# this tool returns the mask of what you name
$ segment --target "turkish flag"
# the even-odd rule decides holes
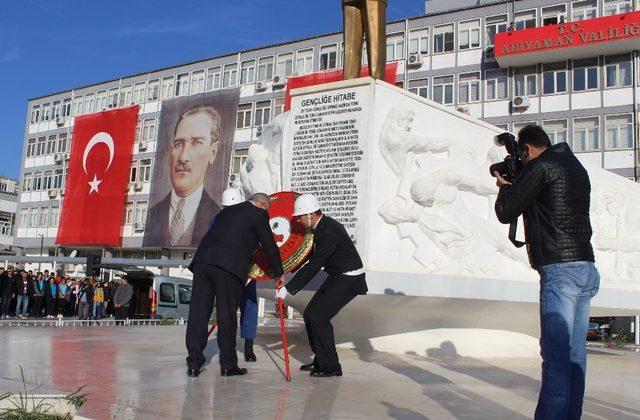
[[[84,245],[117,246],[121,245],[122,217],[139,106],[108,111],[77,117],[74,124],[68,176],[56,242],[60,245]]]

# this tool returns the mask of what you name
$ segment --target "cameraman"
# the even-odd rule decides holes
[[[590,299],[598,293],[600,278],[594,264],[594,255],[590,241],[592,230],[589,217],[590,185],[588,174],[565,142],[552,146],[546,133],[538,125],[530,125],[521,129],[518,135],[518,151],[525,167],[512,184],[495,171],[499,191],[495,207],[498,220],[505,224],[512,223],[522,214],[524,219],[526,243],[530,264],[540,274],[540,306],[542,373],[542,385],[535,415],[535,419],[580,419],[585,386],[586,362],[586,340],[589,317]]]

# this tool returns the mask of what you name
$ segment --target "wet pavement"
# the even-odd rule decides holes
[[[210,342],[205,352],[211,361],[199,378],[186,377],[184,341],[185,326],[143,326],[135,327],[0,327],[0,392],[16,391],[21,387],[19,366],[22,366],[29,389],[40,394],[69,392],[84,384],[89,399],[79,412],[82,416],[99,419],[153,419],[174,418],[197,419],[219,418],[296,419],[385,419],[523,419],[532,418],[539,388],[540,361],[536,359],[477,359],[445,356],[451,353],[451,343],[443,343],[441,347],[403,355],[372,352],[366,343],[357,343],[356,350],[339,349],[344,376],[340,378],[312,378],[297,368],[310,357],[308,345],[291,331],[290,344],[293,379],[289,384],[283,378],[282,348],[278,328],[261,327],[256,344],[257,363],[246,363],[239,352],[240,365],[249,368],[248,376],[224,378],[220,376],[216,340]],[[584,419],[640,419],[640,353],[590,348],[589,355]],[[242,340],[238,339],[238,348],[242,349]]]

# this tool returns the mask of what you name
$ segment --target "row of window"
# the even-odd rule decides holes
[[[273,101],[273,108],[270,100],[256,102],[254,107],[254,103],[239,104],[238,109],[236,123],[236,129],[241,129],[248,128],[252,126],[258,127],[269,123],[272,117],[271,116],[275,117],[284,112],[285,98],[278,98]]]
[[[22,191],[27,192],[32,192],[47,191],[51,189],[60,189],[65,185],[68,177],[68,167],[63,173],[63,169],[48,170],[31,172],[25,172],[22,187]]]
[[[23,228],[32,227],[30,228],[45,227],[57,227],[59,222],[60,209],[59,206],[52,206],[50,207],[39,207],[21,208],[19,215],[19,227]]]
[[[57,153],[64,153],[69,151],[71,142],[66,132],[57,134],[35,138],[31,138],[27,140],[27,150],[26,157],[32,157],[49,155],[53,155]]]
[[[632,67],[629,55],[605,57],[603,70],[604,80],[600,80],[600,67],[597,58],[572,61],[572,70],[568,69],[567,62],[543,64],[539,73],[537,65],[512,69],[511,86],[515,96],[534,96],[540,94],[546,95],[593,90],[598,90],[602,84],[605,88],[618,88],[632,86]],[[453,105],[455,101],[454,93],[455,75],[446,75],[431,77],[432,93],[429,89],[430,78],[423,78],[408,80],[407,90],[445,105]],[[509,74],[507,70],[501,69],[492,69],[484,71],[484,98],[488,101],[509,99]],[[476,72],[457,74],[458,93],[457,104],[463,104],[481,101],[481,72]],[[570,71],[573,73],[571,90],[568,76]]]
[[[572,121],[572,137],[568,138],[568,120],[564,119],[556,120],[530,121],[513,124],[513,132],[516,133],[526,125],[541,123],[553,143],[565,142],[569,143],[574,152],[586,152],[602,150],[603,146],[605,150],[630,149],[634,147],[633,132],[633,114],[604,115],[604,146],[601,139],[601,117],[597,116],[583,117],[575,117]],[[503,128],[507,129],[506,124]]]
[[[12,226],[11,222],[7,221],[0,221],[0,236],[12,236]]]

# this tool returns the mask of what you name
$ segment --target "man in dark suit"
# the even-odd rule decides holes
[[[187,109],[178,119],[171,142],[168,162],[172,185],[172,191],[162,200],[149,209],[147,228],[143,241],[143,246],[193,246],[199,242],[207,231],[210,219],[220,210],[219,206],[210,196],[204,188],[204,181],[208,168],[215,160],[218,150],[221,131],[221,117],[217,110],[211,106],[202,105]]]
[[[207,326],[212,312],[215,298],[216,304],[216,319],[218,323],[217,341],[220,353],[221,372],[223,376],[243,375],[247,373],[246,369],[238,367],[236,350],[237,312],[242,292],[245,285],[251,262],[250,258],[258,243],[262,246],[273,268],[274,277],[279,278],[284,274],[279,251],[270,228],[268,212],[270,201],[266,194],[259,193],[253,195],[248,201],[226,207],[218,213],[213,224],[202,240],[189,266],[194,275],[186,338],[188,375],[193,377],[198,376],[205,361],[203,351],[207,344],[208,334]]]
[[[335,346],[335,342],[331,320],[339,311],[358,295],[365,295],[367,291],[363,264],[359,255],[345,228],[337,221],[323,214],[315,197],[310,194],[303,194],[297,198],[294,207],[294,214],[304,226],[314,230],[314,250],[309,261],[299,269],[293,278],[285,286],[283,281],[278,282],[276,297],[284,298],[288,292],[294,295],[304,287],[322,268],[329,275],[307,305],[303,315],[310,345],[315,355],[313,362],[301,366],[301,370],[311,371],[311,376],[318,377],[341,376],[342,372]]]

